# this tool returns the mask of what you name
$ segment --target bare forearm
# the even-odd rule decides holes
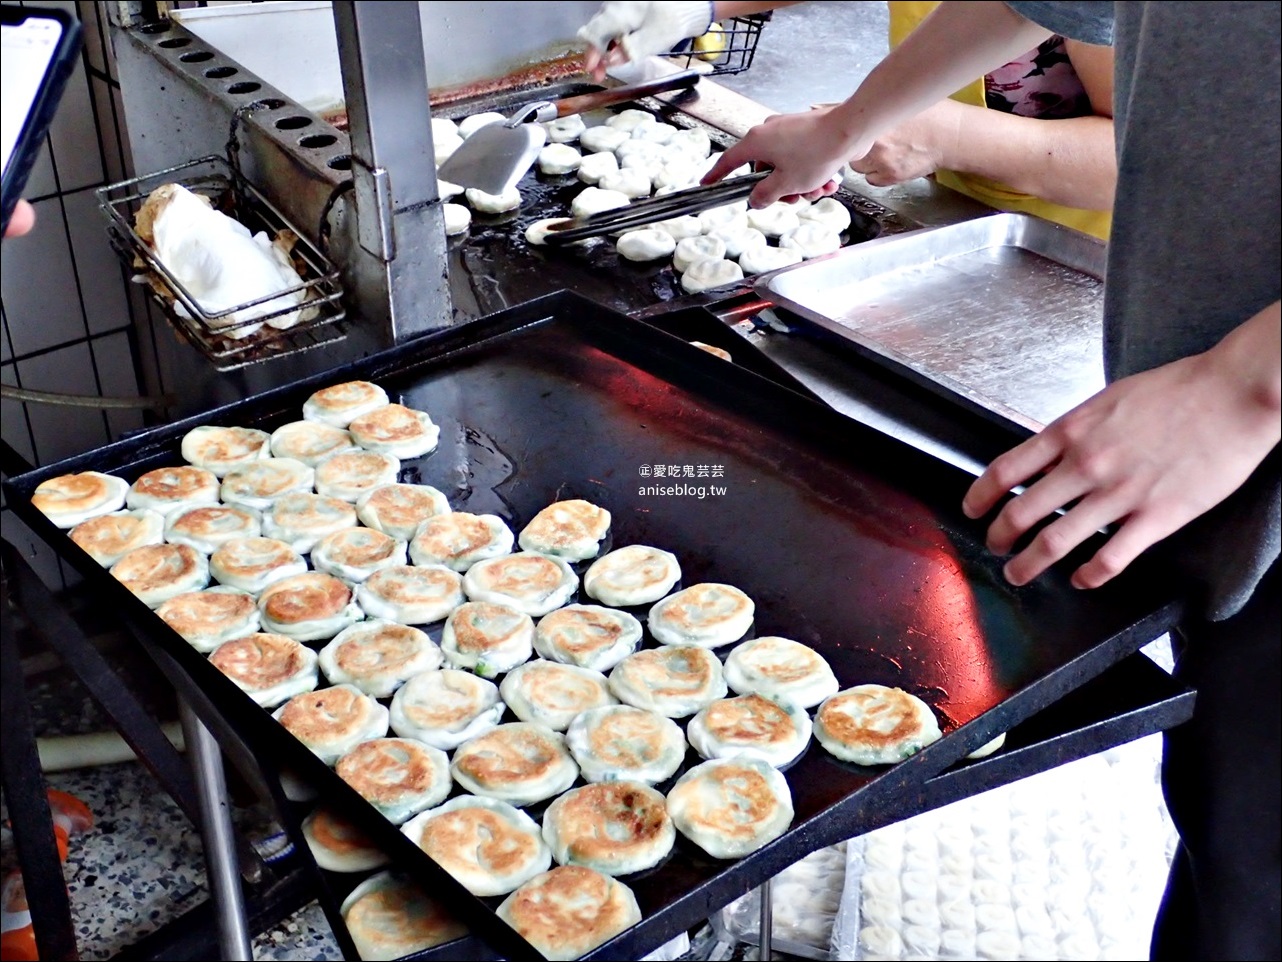
[[[938,154],[941,168],[993,179],[1020,191],[1064,206],[1093,210],[1111,210],[1117,175],[1112,119],[1096,115],[1058,120],[1029,118],[947,100],[950,121],[941,133]]]
[[[859,89],[846,101],[833,109],[828,118],[833,130],[852,146],[868,136],[875,138],[995,68],[1036,47],[1050,32],[1025,19],[999,0],[971,3],[944,2],[871,72]]]
[[[1273,443],[1277,443],[1282,429],[1282,336],[1282,302],[1274,302],[1233,330],[1204,356],[1221,374],[1225,384],[1232,385],[1241,392],[1243,408],[1249,418],[1257,419],[1261,428],[1271,433]]]

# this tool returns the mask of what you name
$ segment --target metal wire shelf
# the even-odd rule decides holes
[[[712,28],[720,28],[720,33],[714,35],[713,48],[702,51],[695,49],[694,42],[687,41],[687,49],[674,51],[673,58],[685,67],[701,67],[711,63],[710,76],[738,74],[748,69],[752,64],[764,24],[771,19],[771,11],[747,16],[729,18],[712,24]]]
[[[142,269],[155,301],[179,334],[223,372],[345,338],[343,291],[336,268],[279,210],[222,157],[214,155],[97,189],[99,206],[108,219],[108,233],[113,247],[130,270]],[[215,208],[237,220],[253,233],[264,231],[272,239],[287,231],[296,238],[289,255],[302,280],[301,284],[213,312],[206,310],[188,288],[158,259],[152,247],[135,231],[135,217],[149,195],[159,186],[175,183],[209,198]],[[272,324],[296,313],[297,322],[281,329]]]

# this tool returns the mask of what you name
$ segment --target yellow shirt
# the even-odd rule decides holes
[[[999,182],[976,175],[944,170],[938,170],[935,175],[938,182],[999,210],[1033,214],[1107,240],[1111,224],[1111,212],[1072,208],[1041,199],[1013,189]],[[938,4],[936,0],[889,0],[889,39],[892,49],[900,44]],[[987,108],[984,79],[980,78],[952,95],[952,99],[964,104]]]

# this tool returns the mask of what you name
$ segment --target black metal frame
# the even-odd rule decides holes
[[[1018,626],[1062,651],[995,706],[952,725],[943,739],[896,766],[880,770],[841,765],[814,746],[788,771],[799,815],[786,835],[735,863],[713,863],[683,843],[674,859],[648,876],[630,879],[648,913],[640,924],[585,956],[594,959],[628,957],[649,951],[812,850],[977,790],[988,775],[1005,781],[1064,761],[1060,746],[1031,746],[931,781],[963,755],[1091,680],[1173,624],[1181,613],[1175,581],[1151,578],[1143,563],[1113,585],[1087,596],[1072,591],[1065,577],[1052,572],[1038,588],[1012,589],[1002,584],[994,561],[990,584],[978,524],[964,519],[955,503],[969,476],[696,348],[683,348],[663,333],[564,292],[382,353],[351,366],[270,392],[12,480],[6,490],[16,510],[70,561],[114,596],[174,683],[233,755],[248,754],[262,767],[282,806],[275,775],[284,764],[324,790],[326,802],[362,826],[374,840],[445,895],[458,915],[508,959],[538,958],[530,946],[493,915],[493,902],[473,898],[278,725],[263,725],[263,712],[32,509],[28,497],[41,480],[77,469],[117,470],[126,475],[173,460],[183,433],[200,423],[262,424],[294,417],[302,400],[320,385],[354,377],[412,385],[412,392],[509,355],[539,383],[530,349],[568,351],[561,356],[586,376],[595,362],[622,365],[642,380],[655,379],[656,398],[679,392],[685,404],[708,405],[707,410],[747,419],[769,452],[820,452],[833,473],[822,476],[843,491],[851,484],[845,470],[866,476],[872,463],[879,481],[849,495],[925,498],[933,519],[958,540],[971,571],[985,582],[976,589],[1004,594],[1018,617],[1032,619]],[[353,951],[336,909],[345,883],[317,871],[321,900],[345,952]],[[1079,754],[1112,742],[1119,725],[1087,724],[1073,742]],[[476,940],[463,940],[423,954],[422,958],[478,958]],[[1188,703],[1175,695],[1165,701],[1166,719],[1176,718]],[[585,394],[548,400],[552,408],[590,396]],[[304,848],[293,817],[286,822],[296,846]],[[788,535],[785,522],[774,524],[776,541]],[[521,466],[538,471],[537,454]],[[1062,619],[1039,627],[1036,617]],[[821,648],[831,657],[851,653]]]

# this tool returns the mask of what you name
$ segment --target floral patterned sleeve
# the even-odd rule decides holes
[[[986,104],[989,108],[1026,117],[1045,119],[1063,119],[1091,115],[1093,111],[1086,91],[1067,54],[1064,37],[1056,35],[1043,42],[1036,49],[987,75],[985,79]]]

